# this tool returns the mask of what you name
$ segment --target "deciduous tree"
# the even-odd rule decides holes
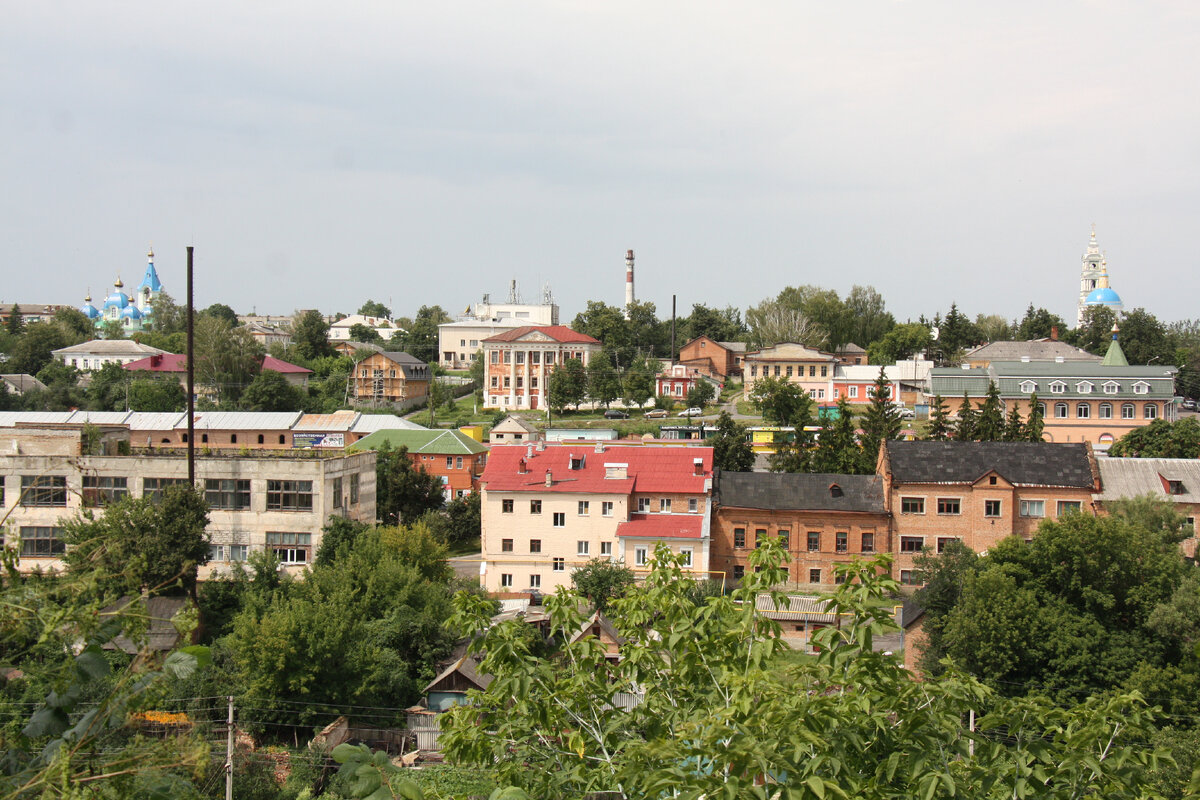
[[[747,439],[747,433],[744,426],[734,421],[731,415],[726,411],[721,411],[716,424],[716,434],[707,440],[707,444],[713,448],[713,464],[716,469],[733,472],[747,472],[752,470],[754,463],[754,454]]]

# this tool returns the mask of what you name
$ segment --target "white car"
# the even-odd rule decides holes
[[[894,407],[898,415],[902,419],[909,419],[915,416],[914,410],[899,404],[895,404]]]
[[[686,411],[681,412],[680,416],[690,417],[703,415],[704,411],[700,408],[693,407],[685,410]]]

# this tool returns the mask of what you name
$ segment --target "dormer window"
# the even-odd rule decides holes
[[[570,461],[570,470],[581,470],[584,468],[585,456],[571,456]]]
[[[1135,394],[1148,394],[1151,386],[1146,382],[1140,381],[1133,385],[1133,390]]]
[[[1036,391],[1037,385],[1035,381],[1029,380],[1020,383],[1020,391],[1027,394],[1031,394]]]
[[[830,485],[829,489],[831,497],[835,498],[842,497],[844,493],[842,488],[837,484],[835,483]]]
[[[1076,384],[1076,392],[1082,394],[1089,394],[1093,392],[1094,384],[1088,381],[1083,381]]]
[[[1104,393],[1109,394],[1117,394],[1120,389],[1120,384],[1115,381],[1108,381],[1103,385]]]
[[[1168,493],[1172,495],[1181,495],[1185,493],[1185,489],[1182,481],[1177,479],[1166,479]]]
[[[1064,393],[1066,389],[1066,383],[1061,381],[1055,381],[1050,384],[1050,389],[1051,393]]]

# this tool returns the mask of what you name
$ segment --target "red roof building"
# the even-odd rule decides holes
[[[125,370],[173,374],[180,376],[181,383],[186,380],[187,363],[186,354],[167,354],[153,355],[124,364]],[[305,387],[312,370],[266,355],[263,359],[261,369],[270,370],[283,374],[291,385]]]
[[[594,558],[609,559],[644,572],[659,543],[684,557],[697,578],[709,577],[709,535],[713,471],[711,447],[648,447],[569,444],[493,446],[482,477],[483,581],[489,591],[536,589],[546,591],[570,583],[571,572]]]
[[[481,341],[485,364],[484,407],[489,408],[500,408],[507,410],[545,408],[545,394],[548,375],[566,360],[577,359],[587,366],[593,354],[601,350],[601,343],[592,337],[561,325],[547,326],[524,326],[495,335]]]

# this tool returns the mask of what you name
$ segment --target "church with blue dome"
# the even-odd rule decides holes
[[[148,261],[144,277],[134,293],[130,295],[124,291],[124,284],[118,275],[111,291],[103,300],[99,307],[94,306],[90,291],[86,297],[84,305],[78,309],[91,320],[99,331],[108,322],[118,322],[126,335],[150,328],[154,301],[162,292],[163,288],[154,265],[154,255],[152,247],[147,256]]]
[[[1093,225],[1089,243],[1082,259],[1080,292],[1077,308],[1077,326],[1083,324],[1086,310],[1091,307],[1098,306],[1108,307],[1119,317],[1123,309],[1123,304],[1119,295],[1111,288],[1107,271],[1107,262],[1097,243],[1095,229]]]

